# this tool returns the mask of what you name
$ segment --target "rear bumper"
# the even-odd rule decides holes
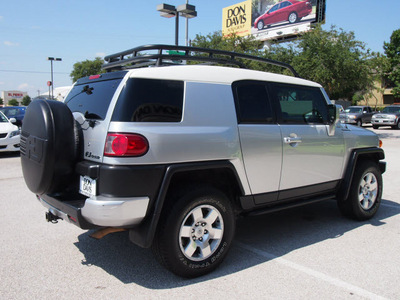
[[[74,200],[64,201],[48,195],[37,196],[42,205],[48,209],[54,215],[66,221],[84,229],[99,227],[128,227],[136,225],[140,223],[146,215],[149,202],[149,197],[115,198],[102,197],[88,198],[85,200]]]

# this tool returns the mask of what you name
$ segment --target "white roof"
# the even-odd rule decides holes
[[[169,66],[134,69],[130,71],[130,77],[149,78],[176,80],[203,82],[226,84],[231,84],[236,81],[243,80],[255,80],[304,85],[315,87],[321,87],[321,85],[317,83],[292,76],[287,76],[278,74],[252,70],[226,67],[202,65],[182,65],[178,66]]]

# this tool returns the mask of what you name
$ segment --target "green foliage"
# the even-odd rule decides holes
[[[15,99],[11,99],[8,103],[9,106],[19,106],[19,102]]]
[[[97,57],[93,60],[87,60],[80,62],[75,63],[73,66],[73,70],[70,75],[71,78],[73,82],[77,81],[80,78],[92,75],[104,73],[104,72],[101,68],[104,62],[100,57]]]
[[[392,91],[395,98],[400,98],[400,29],[396,29],[398,30],[393,31],[392,36],[391,34],[390,42],[385,42],[383,47],[388,60],[389,68],[388,72],[389,72],[388,78],[395,84],[395,86]]]
[[[0,105],[3,105],[4,103],[2,98],[0,96]]]
[[[27,96],[24,96],[21,103],[23,106],[27,106],[31,103],[31,99],[30,96],[26,95]]]
[[[354,32],[345,32],[341,29],[337,30],[333,25],[330,31],[324,31],[319,25],[313,30],[306,33],[298,40],[297,45],[298,52],[293,61],[294,66],[302,77],[315,81],[323,85],[329,95],[333,99],[351,99],[352,95],[358,91],[365,89],[364,87],[373,85],[373,79],[370,75],[370,69],[367,61],[372,57],[372,53],[365,49],[365,43],[355,40]]]
[[[291,64],[303,78],[320,83],[332,99],[351,99],[354,94],[359,91],[367,92],[373,90],[373,83],[377,72],[371,73],[372,64],[378,65],[384,61],[384,57],[379,57],[365,48],[365,44],[356,40],[353,32],[346,32],[333,26],[329,31],[322,30],[319,25],[313,30],[306,33],[293,42],[283,44],[272,44],[269,49],[263,49],[263,43],[256,40],[252,37],[243,37],[233,36],[225,39],[219,31],[205,36],[197,35],[193,42],[193,46],[245,53]],[[255,62],[244,62],[247,66],[253,69],[291,75],[288,70]],[[378,59],[371,62],[374,57]]]

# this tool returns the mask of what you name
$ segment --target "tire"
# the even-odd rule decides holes
[[[362,120],[360,119],[361,120],[357,120],[357,124],[355,124],[359,127],[362,127]]]
[[[375,215],[381,203],[382,189],[382,175],[376,163],[371,161],[364,161],[357,165],[353,178],[348,198],[344,201],[339,199],[338,204],[340,211],[346,216],[361,221],[370,219]]]
[[[373,129],[379,129],[379,126],[377,125],[372,125]]]
[[[70,182],[74,172],[75,163],[79,153],[80,142],[79,144],[80,129],[75,121],[69,108],[62,102],[51,100],[35,100],[27,108],[22,127],[21,136],[21,165],[25,181],[28,187],[33,193],[41,195],[47,193],[55,193],[63,190]]]
[[[212,271],[219,266],[227,254],[233,240],[235,229],[235,223],[234,214],[230,203],[226,196],[218,190],[210,187],[200,187],[187,192],[177,200],[169,211],[165,211],[160,219],[158,230],[152,245],[153,252],[160,263],[173,273],[179,276],[187,278],[192,278],[204,275]]]
[[[264,25],[265,26],[263,21],[261,20],[259,21],[258,21],[257,25],[257,29],[260,30],[264,29]]]
[[[290,23],[292,24],[297,22],[298,20],[298,16],[296,12],[291,12],[288,17],[289,24]]]

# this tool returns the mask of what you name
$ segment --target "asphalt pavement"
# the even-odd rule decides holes
[[[129,242],[127,232],[114,233],[98,241],[89,237],[91,231],[82,230],[63,221],[56,224],[47,223],[44,218],[45,210],[26,187],[23,178],[18,155],[0,154],[0,223],[1,227],[0,268],[0,299],[161,299],[165,298],[188,299],[400,299],[400,195],[400,183],[398,177],[400,166],[400,131],[382,128],[376,131],[383,141],[387,164],[387,172],[383,175],[384,181],[383,201],[375,218],[365,222],[352,221],[341,216],[334,201],[328,201],[272,214],[239,220],[234,245],[223,264],[213,273],[197,279],[187,280],[176,277],[158,265],[149,249],[142,249]]]

